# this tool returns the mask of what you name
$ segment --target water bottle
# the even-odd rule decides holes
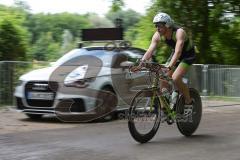
[[[162,95],[166,97],[168,100],[170,97],[170,93],[167,88],[162,88],[161,93],[162,91]]]
[[[171,97],[171,103],[170,106],[172,110],[177,101],[178,97],[178,92],[177,91],[173,91]]]

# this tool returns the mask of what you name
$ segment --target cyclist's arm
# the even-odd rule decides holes
[[[178,29],[176,35],[176,42],[175,51],[173,56],[168,66],[171,68],[174,67],[177,61],[180,57],[181,56],[184,43],[185,38],[186,34],[185,36],[185,31],[182,29]]]
[[[158,32],[154,32],[156,33],[153,35],[151,43],[149,47],[146,52],[142,58],[142,61],[147,60],[151,58],[153,53],[157,46],[159,41],[160,41],[160,36]]]

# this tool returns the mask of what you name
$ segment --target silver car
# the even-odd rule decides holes
[[[128,67],[134,63],[138,59],[142,57],[146,50],[131,47],[127,49],[110,51],[105,49],[104,47],[85,47],[83,48],[75,49],[66,54],[54,63],[51,67],[35,70],[21,76],[19,79],[22,82],[16,87],[14,95],[16,98],[17,109],[25,113],[29,117],[33,119],[38,119],[47,114],[53,114],[58,116],[62,121],[91,121],[95,119],[106,117],[110,118],[116,110],[123,110],[127,108],[129,103],[135,92],[130,89],[136,83],[141,84],[146,83],[139,77],[143,77],[135,74],[135,78],[129,77]]]

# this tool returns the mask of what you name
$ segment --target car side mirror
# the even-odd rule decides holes
[[[121,67],[126,68],[134,65],[134,63],[130,61],[123,61],[125,62],[121,62],[120,65]]]

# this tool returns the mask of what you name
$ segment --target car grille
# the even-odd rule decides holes
[[[26,101],[29,106],[40,107],[52,107],[53,105],[56,94],[58,87],[58,83],[56,82],[38,81],[30,81],[32,82],[28,82],[25,86],[25,93]],[[53,98],[52,100],[42,99],[29,99],[27,94],[31,92],[46,93],[51,93],[53,94]]]

